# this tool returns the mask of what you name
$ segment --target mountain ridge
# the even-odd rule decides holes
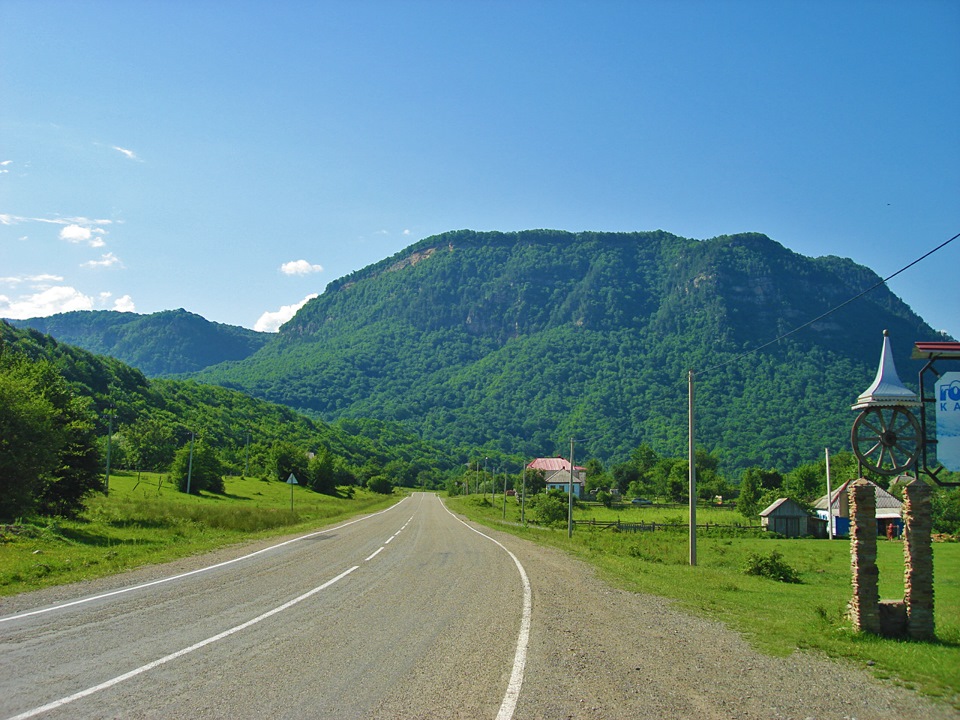
[[[108,355],[136,367],[152,378],[192,372],[213,364],[245,358],[272,339],[269,334],[211,321],[181,308],[146,314],[112,311],[74,311],[45,317],[6,321],[15,327],[34,329],[94,353]]]
[[[459,230],[425,238],[382,260],[332,282],[252,354],[182,375],[287,405],[324,420],[369,418],[402,423],[426,440],[457,449],[464,457],[477,448],[530,456],[564,453],[570,437],[591,437],[590,456],[612,461],[625,459],[639,443],[648,443],[660,454],[683,454],[686,443],[686,371],[694,369],[698,387],[698,442],[719,456],[728,470],[753,465],[789,467],[819,455],[825,445],[843,449],[849,444],[850,404],[875,374],[883,330],[890,329],[900,376],[912,382],[910,351],[913,341],[942,338],[885,285],[875,271],[836,255],[808,258],[757,232],[694,240],[662,231],[617,233],[535,230],[506,233]],[[854,303],[843,304],[872,287],[872,291]]]

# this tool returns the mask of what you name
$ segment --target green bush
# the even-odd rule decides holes
[[[529,501],[531,517],[535,523],[547,526],[554,526],[562,524],[567,519],[567,507],[566,503],[554,494],[544,493],[533,496]]]
[[[744,574],[763,577],[786,583],[801,583],[798,572],[785,562],[781,553],[774,549],[767,557],[759,553],[751,553],[748,557],[744,570]]]

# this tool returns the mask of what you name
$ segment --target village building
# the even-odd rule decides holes
[[[819,537],[826,537],[826,522],[817,517],[813,517],[808,510],[795,501],[789,498],[780,498],[774,502],[760,513],[761,524],[764,529],[791,538],[810,536]]]
[[[877,537],[901,537],[903,529],[902,509],[903,502],[872,481],[864,480],[874,489],[876,504]],[[849,480],[833,491],[830,505],[832,513],[834,537],[847,537],[850,533],[849,485],[855,480]],[[828,496],[824,495],[814,505],[818,517],[827,520]]]
[[[544,474],[547,490],[558,490],[564,493],[569,493],[571,480],[570,463],[567,459],[560,457],[552,458],[538,458],[529,463],[527,468],[533,470],[541,470]],[[583,499],[585,492],[586,469],[579,466],[574,466],[573,481],[573,494],[579,499]]]

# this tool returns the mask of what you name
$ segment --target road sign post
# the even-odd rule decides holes
[[[294,501],[293,490],[294,486],[298,484],[298,482],[294,474],[292,472],[286,481],[286,483],[290,485],[290,508],[292,513],[294,507]]]

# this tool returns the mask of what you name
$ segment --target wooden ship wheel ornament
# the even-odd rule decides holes
[[[854,422],[851,435],[852,447],[861,467],[884,476],[902,475],[915,467],[924,445],[920,424],[912,410],[921,406],[921,401],[917,394],[905,387],[899,378],[894,363],[888,331],[884,330],[884,339],[879,368],[876,377],[870,387],[860,395],[851,409],[861,411]]]

